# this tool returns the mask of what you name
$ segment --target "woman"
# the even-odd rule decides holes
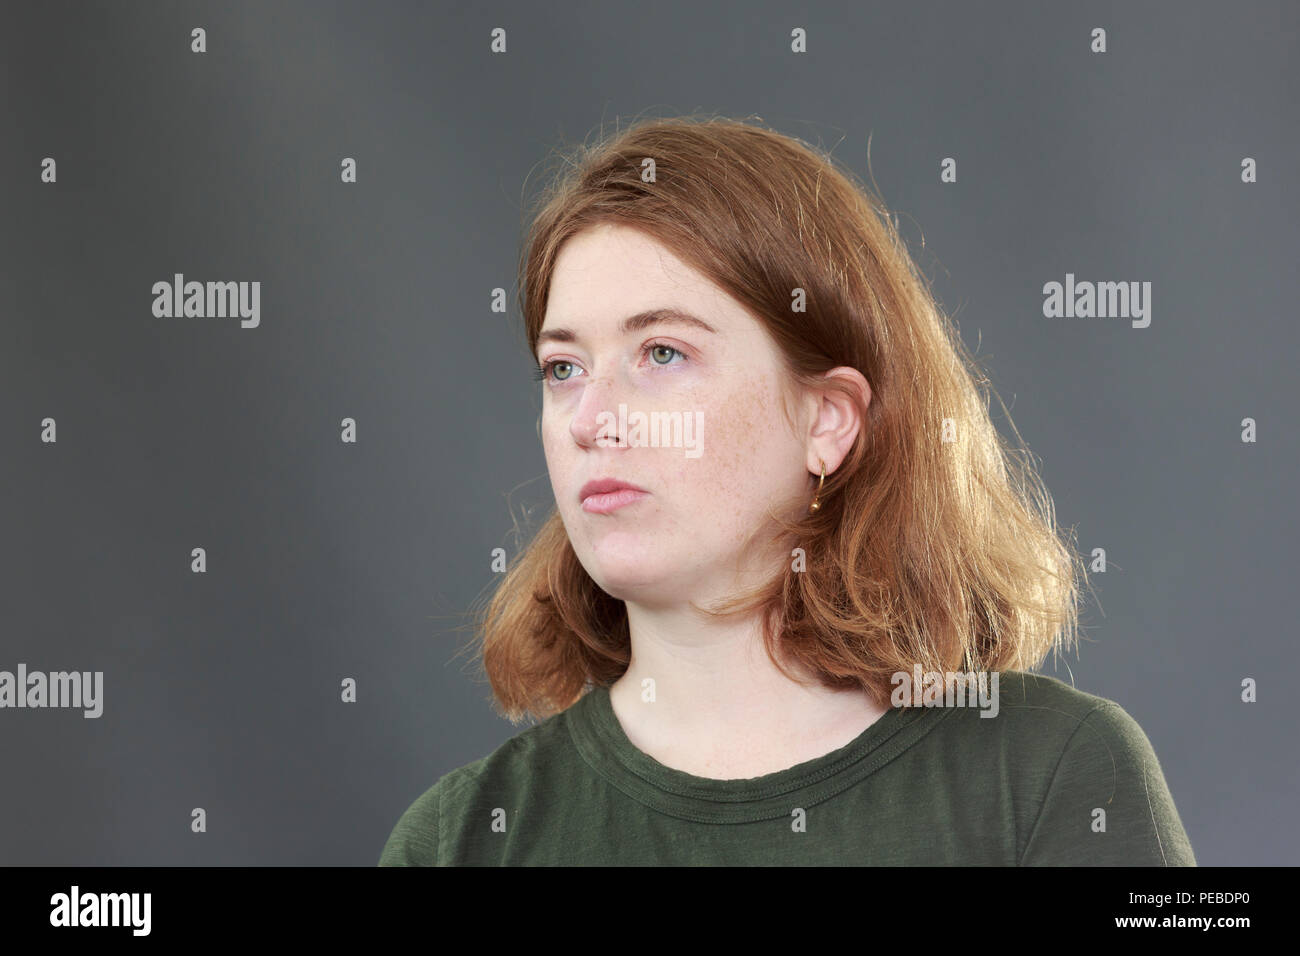
[[[1148,739],[1120,706],[1027,671],[1074,637],[1077,556],[1056,534],[1051,503],[1030,467],[1004,446],[985,409],[983,379],[927,291],[890,220],[857,182],[807,145],[743,121],[683,119],[642,122],[583,152],[543,199],[521,261],[522,314],[542,385],[541,435],[557,509],[509,569],[481,620],[481,657],[499,709],[512,720],[540,719],[485,758],[442,776],[396,823],[379,865],[572,864],[1194,864],[1194,857]]]

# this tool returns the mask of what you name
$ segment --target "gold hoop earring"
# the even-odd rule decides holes
[[[816,493],[809,507],[808,515],[814,515],[819,509],[821,505],[820,500],[820,496],[826,474],[824,461],[819,458],[821,466],[821,475]]]

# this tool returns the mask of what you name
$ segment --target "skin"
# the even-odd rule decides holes
[[[711,620],[693,610],[774,575],[790,557],[789,547],[742,550],[745,535],[766,522],[766,506],[793,518],[808,508],[823,459],[828,476],[839,466],[862,425],[853,403],[834,389],[798,390],[762,325],[745,308],[647,234],[625,226],[602,223],[569,238],[558,257],[542,331],[568,329],[573,341],[541,341],[536,354],[541,365],[554,360],[544,379],[541,436],[557,506],[576,554],[597,585],[627,605],[632,652],[629,670],[610,688],[614,712],[632,744],[665,766],[710,779],[749,778],[785,769],[847,745],[885,712],[860,690],[838,691],[790,680],[775,669],[764,651],[757,619]],[[683,448],[634,445],[625,432],[602,442],[602,411],[617,417],[620,403],[638,412],[703,412],[700,457],[688,458]],[[578,490],[591,479],[621,478],[650,494],[607,515],[583,511]],[[624,334],[617,329],[622,318],[669,305],[706,320],[715,333],[671,321]],[[841,366],[826,373],[853,385],[869,402],[871,389],[858,371]],[[655,701],[641,699],[644,678],[654,679]],[[783,394],[797,427],[792,430],[781,411]]]

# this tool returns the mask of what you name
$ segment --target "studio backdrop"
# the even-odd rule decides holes
[[[821,148],[877,190],[1006,408],[992,408],[998,429],[1021,435],[1091,571],[1078,648],[1041,671],[1123,705],[1149,736],[1200,864],[1285,864],[1300,852],[1294,814],[1300,753],[1294,728],[1297,346],[1295,303],[1300,8],[1292,3],[512,3],[5,3],[0,41],[0,243],[0,530],[4,608],[0,652],[0,863],[32,865],[373,865],[400,813],[442,775],[481,757],[520,730],[496,714],[473,662],[471,612],[554,505],[537,429],[541,398],[515,300],[519,251],[530,205],[563,151],[644,117],[710,113],[757,122]]]

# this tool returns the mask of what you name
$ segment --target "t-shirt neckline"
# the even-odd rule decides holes
[[[674,817],[708,823],[744,823],[790,816],[795,807],[807,808],[832,797],[855,784],[896,757],[951,712],[950,708],[890,708],[853,740],[838,749],[785,769],[753,778],[721,780],[702,777],[668,767],[632,745],[613,710],[608,687],[596,685],[566,711],[571,737],[584,760],[610,784],[644,805]]]

